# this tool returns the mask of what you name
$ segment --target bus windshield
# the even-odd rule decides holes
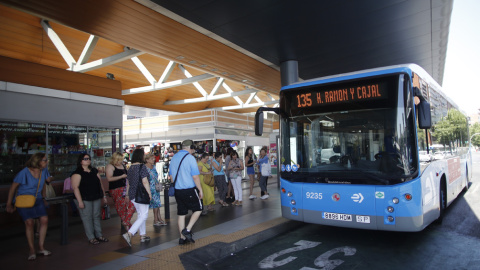
[[[414,107],[409,85],[406,81],[408,76],[402,74],[379,77],[324,85],[317,85],[281,91],[280,108],[283,115],[280,120],[281,140],[280,150],[281,160],[281,178],[294,182],[359,184],[392,185],[413,179],[418,173],[417,167],[415,126]]]

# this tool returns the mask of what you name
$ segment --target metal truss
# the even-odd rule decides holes
[[[126,47],[123,52],[101,59],[90,62],[88,61],[99,39],[100,38],[91,34],[77,62],[73,57],[60,38],[55,32],[46,20],[41,20],[41,25],[69,67],[68,70],[79,72],[87,72],[131,59],[150,84],[147,86],[122,90],[122,95],[129,95],[162,90],[192,83],[203,97],[171,101],[167,101],[162,105],[177,105],[211,101],[230,98],[235,99],[238,105],[214,108],[221,110],[229,110],[249,108],[274,104],[278,105],[278,100],[275,100],[270,94],[266,95],[272,100],[264,102],[257,96],[258,90],[246,88],[245,90],[235,92],[229,87],[224,78],[207,73],[195,76],[193,76],[183,65],[170,61],[158,81],[155,79],[151,73],[145,66],[137,56],[144,54],[144,52]],[[210,79],[216,78],[217,82],[209,94],[198,82]],[[176,66],[182,71],[186,78],[167,82],[171,73]],[[237,96],[251,94],[245,103]],[[217,94],[219,87],[223,87],[227,92],[226,94]],[[255,99],[256,103],[250,103]]]

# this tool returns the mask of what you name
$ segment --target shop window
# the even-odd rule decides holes
[[[75,172],[78,155],[87,151],[86,147],[87,127],[83,126],[48,124],[48,155],[49,163],[48,168],[50,173],[54,178],[54,180],[63,180],[69,177],[74,170]]]
[[[18,172],[24,168],[26,162],[32,154],[39,152],[45,152],[46,148],[46,128],[45,124],[37,123],[9,122],[11,121],[0,121],[0,180],[0,184],[3,185],[12,183],[15,176]]]
[[[88,146],[89,152],[92,156],[92,166],[97,168],[102,176],[105,176],[105,167],[110,161],[112,153],[119,150],[119,129],[106,128],[90,127],[88,134]]]

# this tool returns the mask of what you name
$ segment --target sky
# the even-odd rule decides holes
[[[480,0],[454,0],[454,4],[452,14],[450,26],[446,60],[443,82],[443,91],[465,112],[470,115],[471,114],[479,113],[480,105]]]

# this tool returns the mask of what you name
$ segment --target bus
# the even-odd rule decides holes
[[[262,135],[263,111],[273,111],[279,114],[280,127],[279,160],[279,174],[281,194],[281,209],[283,217],[308,223],[364,229],[394,231],[420,231],[436,220],[441,221],[445,210],[462,191],[468,188],[472,165],[467,116],[459,110],[456,104],[443,93],[439,84],[422,68],[413,64],[406,64],[372,69],[309,80],[282,87],[278,108],[259,107],[255,116],[255,134]],[[450,154],[441,159],[420,159],[420,154],[432,155],[431,145],[440,145]]]

